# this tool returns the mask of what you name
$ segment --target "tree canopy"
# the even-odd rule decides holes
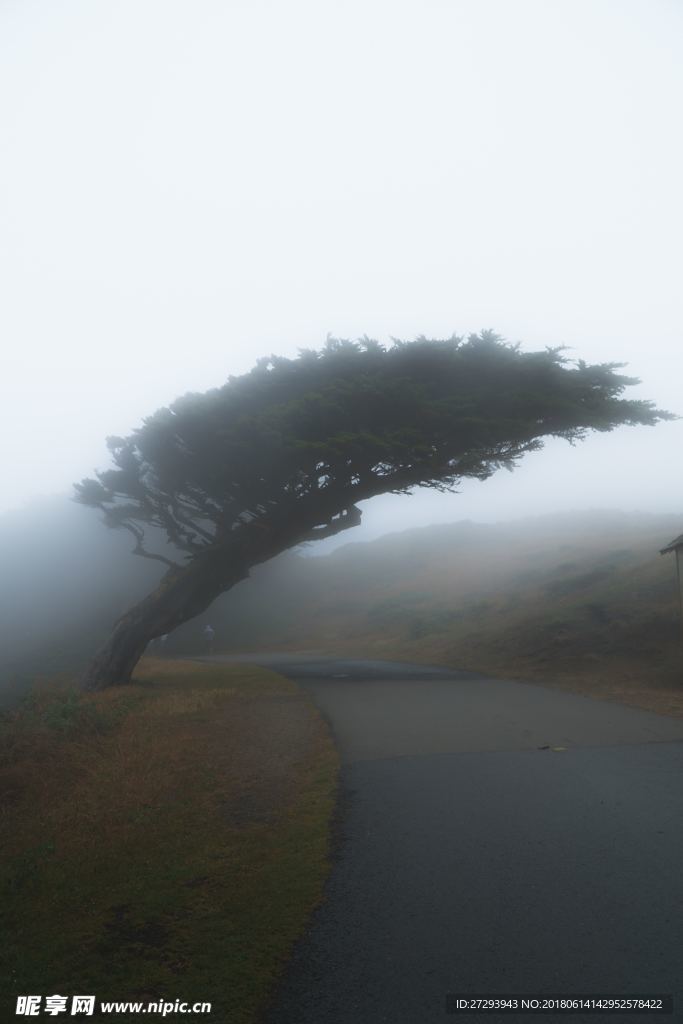
[[[126,528],[136,537],[136,553],[166,559],[144,548],[147,527],[164,530],[170,543],[191,559],[216,543],[235,541],[259,528],[287,533],[292,542],[330,535],[359,521],[355,503],[381,493],[403,493],[419,486],[452,491],[464,477],[486,478],[501,466],[511,468],[522,454],[540,449],[543,437],[563,437],[573,443],[591,430],[609,431],[621,424],[653,424],[670,416],[647,401],[621,399],[625,387],[639,382],[617,372],[624,364],[571,362],[558,347],[527,353],[489,331],[463,339],[396,341],[388,348],[368,338],[355,342],[330,338],[322,351],[302,350],[295,360],[273,356],[259,361],[253,370],[203,394],[189,393],[149,417],[128,437],[107,439],[115,466],[77,484],[77,501],[103,509],[108,525]]]

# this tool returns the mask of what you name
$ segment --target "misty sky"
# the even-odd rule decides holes
[[[683,6],[676,0],[370,0],[266,2],[262,0],[1,0],[0,5],[0,322],[3,356],[0,390],[1,512],[42,493],[69,492],[71,482],[107,465],[106,435],[128,433],[148,414],[188,390],[205,390],[249,369],[259,356],[321,346],[326,336],[445,337],[490,327],[528,349],[564,343],[587,361],[624,361],[643,382],[636,394],[683,414],[682,190]],[[461,495],[378,499],[367,507],[365,524],[343,541],[428,522],[470,518],[488,521],[559,509],[609,507],[682,513],[683,491],[679,466],[683,421],[595,436],[576,448],[555,441],[510,474],[464,485]]]

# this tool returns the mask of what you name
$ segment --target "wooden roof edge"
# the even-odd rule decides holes
[[[660,550],[660,554],[668,553],[677,549],[678,548],[683,547],[683,533],[666,546]]]

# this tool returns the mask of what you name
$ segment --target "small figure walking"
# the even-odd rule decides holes
[[[208,655],[213,653],[214,628],[211,625],[207,624],[203,630]]]

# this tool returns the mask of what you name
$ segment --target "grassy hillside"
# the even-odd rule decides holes
[[[411,658],[551,682],[589,692],[608,692],[624,699],[658,701],[660,706],[678,707],[683,636],[677,605],[673,556],[659,557],[658,550],[683,529],[682,517],[604,513],[569,514],[494,525],[462,522],[389,535],[370,543],[351,543],[322,558],[289,553],[261,567],[202,616],[175,632],[168,643],[167,654],[202,652],[202,626],[208,621],[215,627],[217,648],[230,651],[304,647]],[[161,571],[159,564],[131,556],[128,537],[107,529],[87,510],[59,498],[1,519],[0,534],[3,574],[0,598],[0,705],[36,674],[78,670],[106,636],[116,616],[153,586]]]
[[[290,555],[264,568],[217,603],[209,614],[223,648],[235,650],[257,647],[310,648],[413,659],[565,685],[573,689],[609,695],[662,709],[683,711],[683,637],[672,556],[660,557],[658,550],[682,529],[683,517],[582,513],[491,525],[463,522],[387,536],[371,543],[348,545],[321,559]]]
[[[147,660],[141,664],[133,685],[86,696],[53,684],[2,718],[0,732],[0,788],[4,796],[0,869],[0,917],[4,939],[0,953],[3,1019],[13,1019],[17,994],[94,994],[98,1000],[211,1002],[211,1020],[253,1023],[321,891],[327,868],[329,829],[336,787],[337,757],[327,729],[307,697],[289,681],[262,669]],[[118,1013],[116,1020],[146,1020],[146,1016]],[[191,1012],[184,1021],[209,1020]]]

